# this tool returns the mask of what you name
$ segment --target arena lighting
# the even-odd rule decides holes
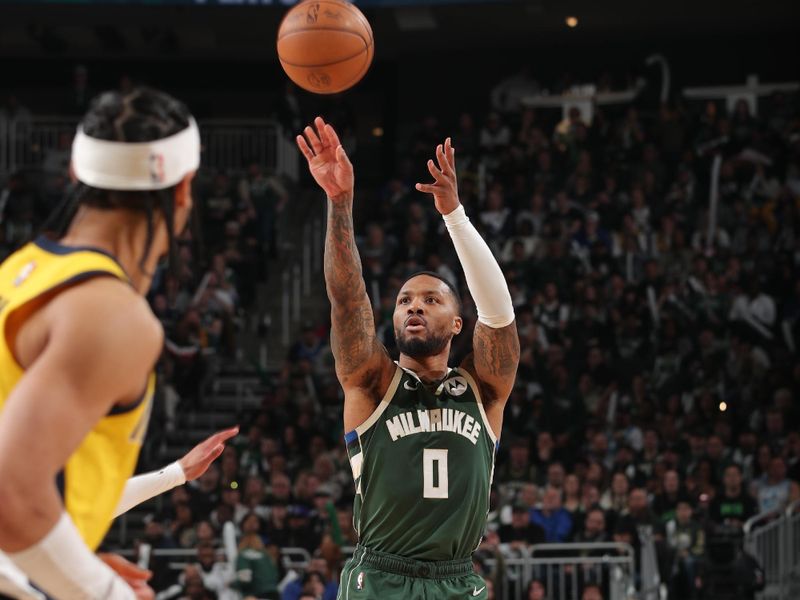
[[[565,20],[566,25],[570,28],[574,28],[577,27],[578,23],[578,18],[574,16],[567,16]]]
[[[725,412],[727,409],[727,403],[723,401],[719,403],[719,409],[721,412]]]

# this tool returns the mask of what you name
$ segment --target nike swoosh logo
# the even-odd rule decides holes
[[[472,595],[474,597],[478,596],[486,587],[486,586],[481,587],[483,588],[478,589],[474,588]]]
[[[416,391],[418,388],[419,384],[418,382],[414,382],[413,388],[411,385],[410,386],[411,382],[407,380],[407,381],[404,382],[404,388],[407,390],[412,391]]]

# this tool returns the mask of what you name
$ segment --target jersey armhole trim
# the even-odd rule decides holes
[[[143,391],[133,402],[122,405],[116,404],[107,412],[106,417],[109,417],[121,415],[129,413],[135,410],[154,392],[155,386],[153,385],[154,381],[154,374],[149,374]]]
[[[366,420],[360,425],[353,430],[360,436],[367,432],[373,426],[384,412],[390,403],[398,387],[404,371],[398,366],[396,366],[396,371],[384,396],[379,404]]]
[[[478,408],[486,431],[492,441],[493,445],[498,446],[499,440],[492,429],[485,412],[480,391],[480,389],[471,374],[466,370],[458,367],[455,371],[465,378],[472,389],[476,399]]]
[[[9,355],[20,370],[24,371],[26,370],[21,364],[14,350],[13,340],[9,339],[7,328],[8,322],[12,315],[47,295],[52,293],[52,297],[43,305],[36,310],[41,310],[68,287],[75,284],[82,283],[90,279],[102,277],[110,277],[119,280],[128,285],[131,285],[129,281],[120,278],[118,274],[111,270],[94,269],[80,272],[43,290],[39,293],[13,308],[5,317],[2,327],[2,334],[8,349]]]

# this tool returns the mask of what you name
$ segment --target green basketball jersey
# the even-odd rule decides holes
[[[370,549],[419,560],[438,561],[469,557],[480,543],[486,522],[497,441],[488,424],[477,386],[470,373],[454,368],[436,389],[428,389],[412,371],[398,367],[386,395],[367,421],[345,436],[356,488],[354,522],[360,543]]]

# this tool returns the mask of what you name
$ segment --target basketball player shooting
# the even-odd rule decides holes
[[[166,255],[175,266],[176,236],[186,225],[192,208],[191,183],[200,161],[200,135],[194,120],[184,104],[156,90],[137,88],[128,93],[106,93],[94,101],[74,139],[71,168],[79,184],[52,218],[53,237],[42,237],[18,250],[0,266],[0,439],[0,549],[38,588],[54,599],[152,599],[154,591],[128,571],[119,574],[94,554],[110,525],[135,464],[147,429],[155,384],[153,369],[163,347],[163,329],[144,299],[159,261]]]
[[[459,297],[449,283],[433,273],[423,272],[409,276],[398,294],[392,322],[401,358],[395,365],[376,336],[372,310],[363,279],[353,228],[354,172],[332,126],[317,118],[296,140],[314,178],[327,195],[328,213],[324,265],[327,290],[332,307],[331,341],[337,375],[345,393],[344,416],[345,438],[356,487],[354,522],[360,540],[354,554],[342,571],[339,599],[439,599],[487,598],[484,582],[473,570],[470,556],[480,543],[489,507],[489,495],[504,407],[514,382],[520,352],[512,303],[505,279],[491,251],[469,221],[458,199],[454,151],[449,139],[436,148],[436,161],[427,162],[434,183],[416,185],[419,191],[431,194],[450,234],[479,314],[473,337],[473,352],[456,368],[448,368],[451,340],[463,327]]]

